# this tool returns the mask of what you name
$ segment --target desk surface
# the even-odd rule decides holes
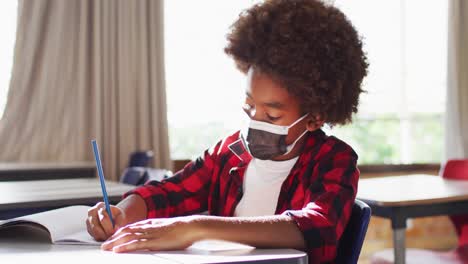
[[[34,234],[28,233],[9,232],[4,230],[0,239],[0,258],[3,263],[61,263],[110,263],[114,264],[123,263],[127,264],[132,263],[238,263],[264,263],[307,264],[307,255],[303,252],[290,249],[255,249],[247,253],[229,253],[203,254],[185,251],[145,252],[119,254],[102,250],[97,246],[71,245],[52,245],[49,241],[45,240],[43,235],[39,233]]]
[[[31,208],[66,206],[76,204],[92,204],[102,200],[102,192],[98,178],[81,179],[48,180],[28,181],[18,181],[0,182],[0,210]],[[136,187],[134,186],[110,181],[106,181],[106,185],[110,202],[116,202],[120,201],[124,193]]]
[[[396,206],[419,205],[452,202],[468,200],[468,180],[451,180],[445,179],[439,176],[427,175],[408,175],[406,176],[396,176],[376,178],[367,179],[363,179],[359,181],[357,198],[366,202],[370,202],[382,206]]]
[[[95,163],[89,162],[58,163],[0,163],[0,181],[14,181],[35,180],[73,178],[91,178],[96,177],[96,167]]]
[[[40,170],[63,169],[84,169],[82,168],[89,169],[87,168],[95,169],[96,164],[93,162],[84,162],[62,163],[49,163],[45,162],[39,163],[16,163],[12,162],[8,163],[4,162],[0,162],[0,172],[6,172],[30,170]]]

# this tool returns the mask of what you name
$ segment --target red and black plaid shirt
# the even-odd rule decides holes
[[[321,130],[308,133],[306,143],[298,160],[283,183],[277,203],[276,214],[287,214],[295,220],[305,239],[310,263],[333,262],[336,256],[338,242],[349,219],[356,194],[359,175],[357,167],[357,154],[347,144],[332,136],[328,136]],[[251,158],[239,137],[239,131],[219,142],[213,147],[205,151],[203,155],[189,163],[172,177],[161,182],[151,181],[124,195],[139,194],[145,201],[148,209],[147,218],[157,218],[196,214],[201,212],[208,211],[210,215],[223,216],[233,216],[236,206],[243,196],[243,180],[244,174]]]

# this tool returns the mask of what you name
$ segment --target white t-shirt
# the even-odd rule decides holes
[[[249,164],[244,175],[243,188],[243,196],[236,208],[233,216],[257,216],[274,215],[276,208],[279,195],[282,184],[287,177],[298,158],[298,157],[284,161],[261,160],[253,158]]]

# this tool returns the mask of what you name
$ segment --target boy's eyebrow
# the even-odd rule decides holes
[[[283,109],[284,108],[284,104],[283,104],[279,102],[267,102],[262,104],[264,105],[271,108]],[[246,96],[250,98],[252,98],[250,93],[248,92],[246,92]]]
[[[283,104],[279,102],[266,102],[268,103],[264,103],[264,105],[269,107],[274,108],[280,109],[284,108],[284,104]]]

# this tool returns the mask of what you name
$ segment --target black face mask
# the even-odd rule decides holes
[[[297,120],[292,124],[288,126],[281,126],[255,120],[251,119],[248,128],[241,135],[248,150],[253,157],[263,160],[270,160],[276,157],[290,153],[299,139],[307,133],[307,129],[290,145],[286,145],[286,138],[288,134],[288,130],[307,116],[307,114]]]

